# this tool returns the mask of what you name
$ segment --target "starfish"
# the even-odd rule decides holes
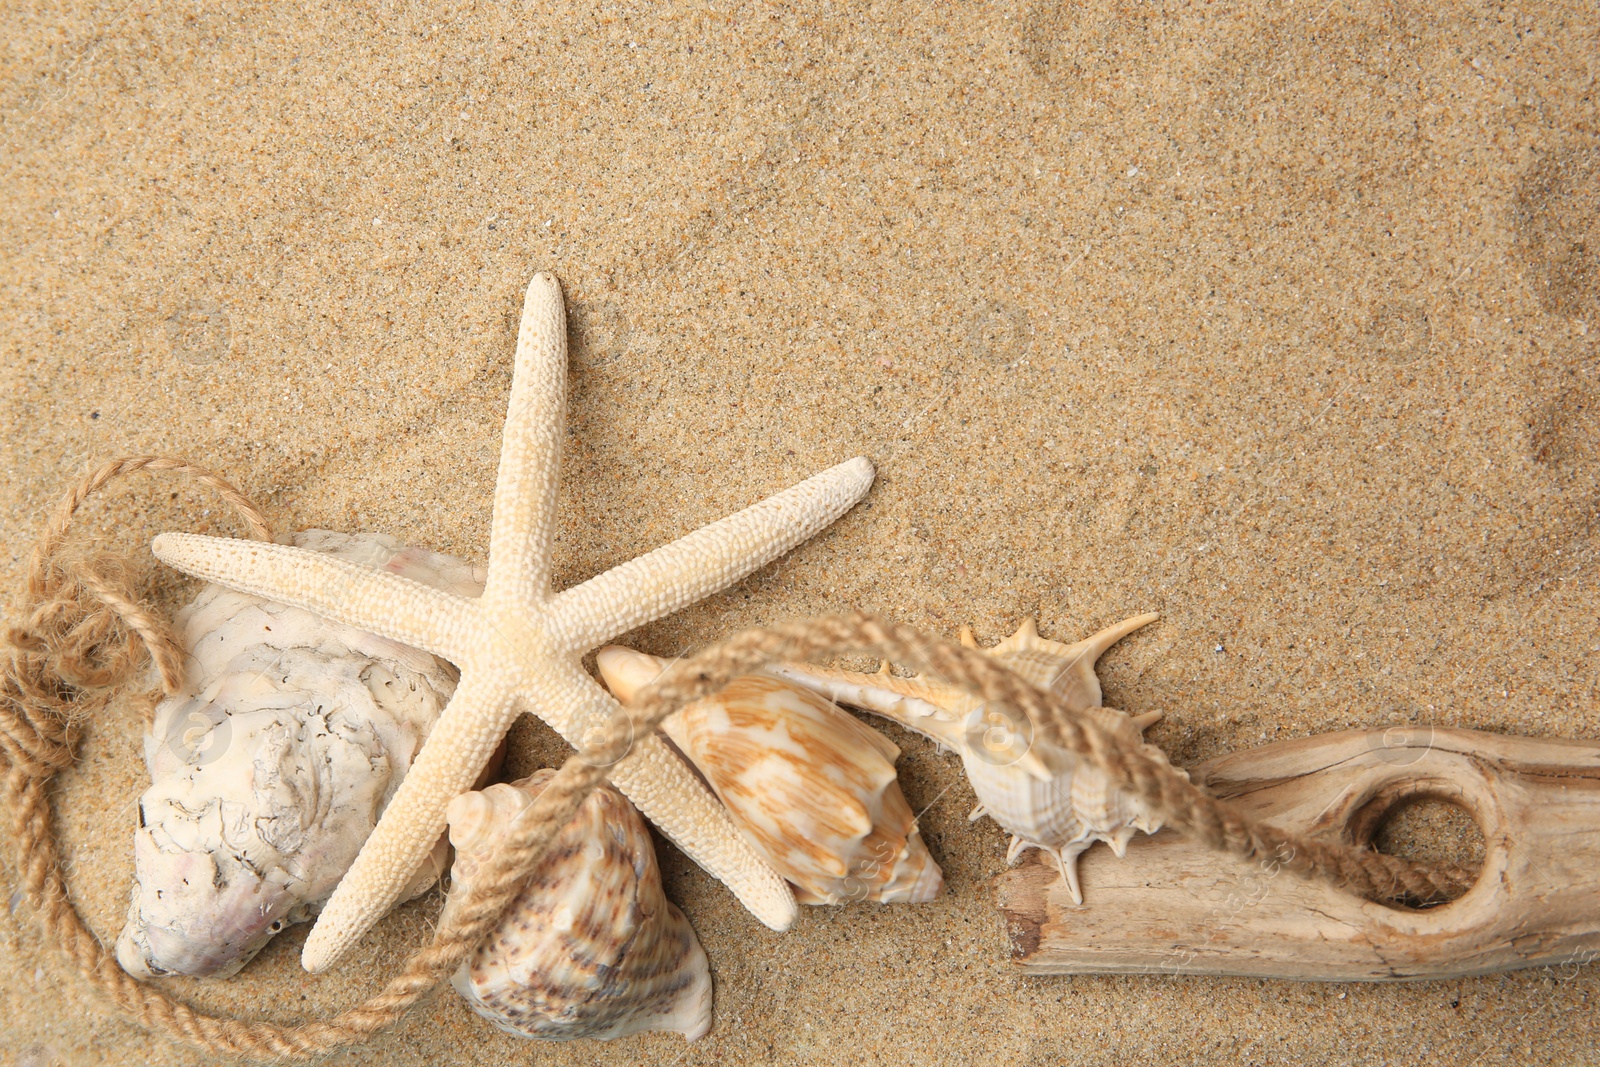
[[[388,572],[291,546],[180,533],[161,533],[151,544],[156,557],[188,574],[316,613],[437,654],[460,668],[459,685],[377,825],[328,902],[305,944],[301,963],[311,973],[327,970],[388,911],[445,826],[446,805],[469,788],[517,715],[535,713],[575,746],[600,738],[621,707],[581,666],[582,654],[627,631],[718,591],[812,536],[853,506],[869,488],[875,468],[862,456],[843,462],[787,490],[557,594],[550,586],[554,510],[566,399],[566,327],[562,291],[554,276],[536,274],[525,296],[494,499],[486,587],[478,599],[454,595]],[[797,910],[788,885],[754,851],[686,764],[654,734],[636,739],[628,755],[610,768],[609,779],[686,854],[723,883],[766,925],[783,931]]]

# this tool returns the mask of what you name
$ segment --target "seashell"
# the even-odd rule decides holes
[[[736,679],[714,696],[690,705],[664,720],[663,731],[701,772],[746,837],[796,889],[796,900],[810,905],[859,900],[914,904],[934,899],[942,890],[942,872],[927,850],[893,768],[900,751],[889,739],[805,688],[767,675],[748,675]],[[626,702],[667,668],[667,660],[611,645],[597,653],[599,674],[619,700]]]
[[[152,783],[142,796],[135,840],[136,881],[116,957],[134,975],[232,976],[284,927],[312,918],[347,870],[457,684],[454,667],[430,654],[274,602],[208,585],[177,616],[180,638],[188,650],[188,692],[161,701],[143,743]],[[294,543],[352,560],[375,563],[424,583],[470,593],[482,590],[482,573],[451,557],[401,546],[389,537],[312,531],[295,534]],[[443,837],[405,895],[408,899],[434,882],[445,867],[449,847]]]
[[[1077,903],[1083,900],[1075,859],[1097,841],[1105,841],[1119,857],[1135,832],[1155,833],[1161,820],[1138,799],[1114,787],[1103,773],[1066,752],[1053,752],[1046,760],[1025,719],[1012,709],[991,707],[963,688],[927,678],[895,676],[886,662],[876,675],[802,665],[775,666],[770,672],[839,702],[881,714],[958,752],[979,802],[969,818],[991,817],[1012,836],[1007,858],[1012,863],[1029,848],[1039,848],[1052,858]],[[1110,729],[1131,730],[1136,738],[1161,717],[1159,711],[1131,717],[1120,711],[1099,706],[1103,695],[1093,666],[1110,645],[1159,616],[1138,615],[1070,646],[1041,638],[1032,619],[1025,621],[1015,634],[985,651],[1035,686],[1056,692],[1072,709],[1088,713]],[[969,628],[963,627],[959,638],[966,647],[979,648]],[[1149,751],[1166,759],[1154,745]]]
[[[548,1040],[610,1039],[648,1030],[676,1031],[692,1041],[706,1033],[711,1023],[712,991],[708,961],[688,920],[665,896],[649,831],[636,808],[615,788],[601,784],[563,829],[495,928],[451,979],[455,988],[479,1014],[507,1033]],[[500,784],[456,797],[448,807],[449,838],[456,850],[451,889],[441,921],[448,918],[501,841],[507,824],[530,806],[555,772],[542,770],[514,784]]]

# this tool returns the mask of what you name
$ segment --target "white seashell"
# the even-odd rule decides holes
[[[942,872],[928,852],[893,769],[900,750],[884,736],[803,687],[762,674],[738,678],[714,696],[685,707],[665,720],[662,729],[700,771],[748,839],[795,888],[797,901],[808,904],[832,904],[857,900],[916,903],[935,899],[942,889]],[[669,666],[667,660],[612,645],[599,651],[597,661],[602,680],[625,703]]]
[[[666,898],[649,832],[636,808],[613,787],[601,785],[561,832],[493,931],[452,977],[454,987],[478,1013],[507,1033],[550,1040],[610,1039],[648,1030],[676,1031],[693,1041],[709,1030],[713,1002],[709,965],[692,927],[681,911]],[[450,893],[441,922],[446,920],[498,846],[510,821],[531,805],[555,771],[543,770],[512,785],[500,784],[456,797],[448,806],[449,837],[456,850]]]
[[[457,684],[453,666],[424,652],[272,602],[208,585],[178,615],[179,636],[188,650],[188,692],[159,703],[143,749],[153,783],[141,798],[135,846],[137,880],[116,955],[123,967],[135,976],[236,974],[281,928],[312,918],[347,870]],[[401,546],[390,537],[307,531],[295,535],[295,544],[345,558],[376,564],[425,583],[473,595],[482,589],[482,573],[451,557]],[[405,895],[408,899],[434,882],[447,861],[444,837]]]
[[[1096,841],[1106,841],[1119,857],[1136,831],[1155,833],[1161,820],[1135,797],[1113,787],[1103,773],[1066,752],[1056,752],[1046,761],[1025,720],[1015,710],[991,707],[961,687],[926,678],[895,676],[887,663],[874,675],[802,665],[772,667],[771,673],[806,686],[834,700],[881,714],[959,752],[979,803],[970,818],[988,815],[1013,836],[1007,857],[1010,862],[1032,847],[1050,854],[1078,904],[1083,900],[1075,860]],[[1093,666],[1106,649],[1129,633],[1157,619],[1149,614],[1132,618],[1071,646],[1042,639],[1030,619],[1011,637],[986,651],[1033,685],[1056,692],[1071,709],[1090,713],[1111,729],[1131,731],[1135,738],[1161,717],[1159,712],[1130,717],[1117,710],[1099,707],[1103,695]],[[969,647],[978,648],[969,628],[963,627],[960,640]],[[1165,759],[1156,746],[1147,746],[1151,753]]]

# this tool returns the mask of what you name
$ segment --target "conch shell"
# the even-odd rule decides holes
[[[1046,760],[1025,719],[1015,710],[990,706],[962,687],[922,677],[898,677],[886,662],[876,675],[802,665],[781,665],[770,672],[839,702],[880,714],[959,752],[979,803],[969,818],[989,816],[1013,836],[1007,858],[1013,863],[1027,848],[1039,848],[1051,857],[1078,904],[1084,900],[1076,869],[1077,856],[1102,840],[1120,857],[1135,832],[1155,833],[1161,820],[1137,798],[1115,788],[1103,773],[1066,752],[1053,752]],[[1032,619],[1025,621],[1014,635],[985,651],[1032,684],[1060,695],[1071,709],[1094,715],[1106,727],[1129,732],[1136,739],[1161,716],[1159,711],[1136,716],[1100,706],[1102,693],[1093,665],[1115,641],[1159,618],[1153,613],[1131,618],[1071,646],[1041,638]],[[979,648],[970,628],[963,627],[959,638],[966,647]],[[1166,759],[1155,746],[1147,746],[1151,753]]]
[[[900,750],[886,737],[801,686],[763,674],[739,677],[719,692],[666,718],[661,729],[701,772],[746,837],[795,888],[796,900],[810,905],[860,900],[916,903],[935,899],[942,889],[942,873],[926,848],[893,769]],[[611,645],[597,654],[600,677],[624,704],[668,667],[667,660]]]
[[[496,928],[453,975],[453,986],[478,1013],[509,1034],[550,1040],[609,1039],[647,1030],[676,1031],[692,1041],[703,1035],[711,1024],[712,992],[708,961],[688,920],[665,896],[648,828],[634,806],[614,788],[601,784],[563,828]],[[440,922],[448,920],[502,840],[506,826],[532,803],[555,772],[542,770],[514,784],[499,784],[457,796],[448,806],[449,837],[456,850],[451,890]]]
[[[283,927],[312,918],[347,870],[456,686],[454,667],[427,653],[257,597],[208,585],[178,615],[179,637],[188,650],[186,692],[160,702],[143,746],[153,785],[141,796],[135,848],[137,880],[116,954],[125,970],[142,977],[172,974],[227,977],[237,972]],[[300,546],[384,567],[422,582],[472,595],[482,590],[482,573],[454,558],[402,545],[388,537],[304,531],[293,539]],[[402,900],[426,889],[444,869],[448,849],[443,837]]]

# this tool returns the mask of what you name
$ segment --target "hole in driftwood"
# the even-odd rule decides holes
[[[1486,855],[1485,838],[1475,818],[1456,798],[1441,794],[1443,783],[1421,780],[1394,783],[1370,799],[1353,817],[1349,833],[1355,843],[1363,843],[1383,853],[1423,863],[1453,865],[1475,872],[1481,871]],[[1398,907],[1431,906],[1419,901],[1400,901]]]

